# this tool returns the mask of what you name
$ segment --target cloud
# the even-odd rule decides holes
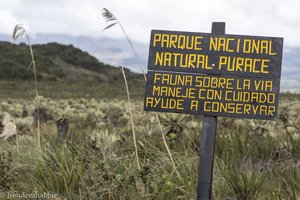
[[[300,66],[300,59],[298,55],[300,54],[300,48],[290,47],[286,47],[288,48],[284,48],[283,57],[282,69],[281,82],[281,90],[284,91],[296,92],[300,92],[300,81],[299,77],[300,71],[299,64]]]
[[[101,9],[105,7],[111,10],[121,22],[131,39],[148,44],[151,29],[163,29],[189,31],[210,32],[212,21],[225,21],[227,24],[227,33],[235,34],[252,35],[281,36],[285,38],[285,43],[289,46],[300,46],[300,42],[297,38],[300,33],[300,16],[298,13],[300,3],[296,0],[289,0],[289,3],[278,0],[254,0],[250,1],[230,0],[225,1],[219,0],[204,1],[194,0],[185,0],[184,2],[177,0],[129,0],[125,1],[109,0],[87,0],[83,2],[79,0],[58,0],[44,1],[28,0],[24,1],[18,0],[12,0],[8,1],[1,1],[0,6],[0,21],[2,26],[0,33],[5,34],[10,34],[12,26],[19,21],[26,24],[32,34],[39,33],[55,33],[75,35],[83,35],[93,37],[105,36],[113,38],[123,38],[124,36],[122,32],[118,27],[114,27],[110,30],[104,32],[100,31],[107,25],[105,21],[101,16]]]
[[[231,0],[212,0],[208,1],[190,0],[129,0],[125,1],[111,0],[54,0],[48,1],[26,0],[0,1],[0,34],[6,34],[11,35],[14,25],[20,23],[24,25],[33,39],[38,41],[39,34],[65,35],[75,37],[69,42],[89,52],[106,63],[118,65],[123,64],[135,71],[140,66],[146,67],[148,47],[151,29],[157,29],[202,32],[210,32],[212,21],[226,21],[226,33],[231,34],[284,37],[284,51],[281,83],[284,89],[295,88],[300,88],[299,67],[300,40],[298,38],[300,34],[300,17],[299,13],[300,1],[296,0],[283,1],[279,0],[253,0],[249,1]],[[131,40],[136,42],[135,46],[141,58],[141,62],[134,57],[120,27],[115,26],[106,31],[102,31],[107,24],[101,14],[104,7],[109,9],[121,22]],[[54,38],[45,38],[45,42],[54,41],[63,41],[63,38]]]
[[[6,34],[11,34],[13,30],[15,24],[19,23],[19,21],[9,12],[5,10],[1,10],[0,8],[0,16],[1,32],[8,33]]]

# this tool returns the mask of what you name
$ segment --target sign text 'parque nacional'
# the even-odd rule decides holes
[[[246,118],[272,119],[276,116],[277,112],[281,70],[281,66],[283,42],[283,38],[217,34],[152,30],[151,35],[146,90],[144,106],[144,110],[151,111],[174,112],[193,114]]]

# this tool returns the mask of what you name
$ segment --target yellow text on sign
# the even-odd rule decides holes
[[[201,44],[202,45],[203,36],[186,35],[182,34],[179,35],[175,34],[167,34],[155,33],[153,39],[153,47],[159,47],[172,48],[183,49],[198,50],[202,50]]]
[[[210,51],[216,51],[231,52],[253,54],[262,54],[274,56],[278,54],[274,51],[273,42],[272,40],[251,39],[232,38],[228,37],[210,37],[209,48]]]

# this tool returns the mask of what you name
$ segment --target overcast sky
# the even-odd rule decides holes
[[[101,15],[101,11],[104,7],[110,10],[120,21],[123,25],[131,39],[144,43],[149,43],[150,29],[160,29],[202,32],[210,32],[212,21],[222,21],[226,22],[226,33],[231,34],[273,36],[284,37],[286,46],[300,46],[300,40],[298,39],[300,34],[300,0],[249,0],[245,1],[241,0],[208,0],[204,1],[200,0],[83,0],[50,0],[46,1],[38,0],[1,0],[0,5],[0,34],[11,34],[14,25],[20,23],[25,26],[32,37],[37,33],[64,33],[77,36],[79,35],[97,37],[106,36],[116,38],[124,37],[120,29],[116,27],[104,32],[101,31],[107,24]]]
[[[65,43],[71,43],[97,57],[100,61],[117,66],[123,65],[134,71],[140,71],[141,67],[147,68],[147,55],[151,29],[171,30],[201,32],[211,32],[211,22],[218,21],[226,22],[226,33],[231,34],[284,37],[284,48],[281,84],[283,90],[300,91],[300,61],[299,57],[300,51],[300,0],[180,0],[47,0],[0,0],[0,35],[8,35],[12,35],[13,28],[17,24],[23,24],[30,36],[33,43],[42,41],[41,35],[50,34],[54,41]],[[103,7],[109,9],[119,20],[137,49],[141,62],[137,62],[120,28],[115,26],[108,30],[102,31],[108,24],[101,15]],[[9,40],[7,36],[4,36],[5,40]],[[67,34],[61,36],[56,34]],[[45,42],[49,42],[46,37]]]

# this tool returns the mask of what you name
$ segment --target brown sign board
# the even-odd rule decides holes
[[[276,117],[277,113],[281,68],[283,38],[217,34],[172,31],[152,30],[151,35],[146,90],[144,106],[144,110],[150,111],[171,112],[217,116],[245,118],[272,119]]]

